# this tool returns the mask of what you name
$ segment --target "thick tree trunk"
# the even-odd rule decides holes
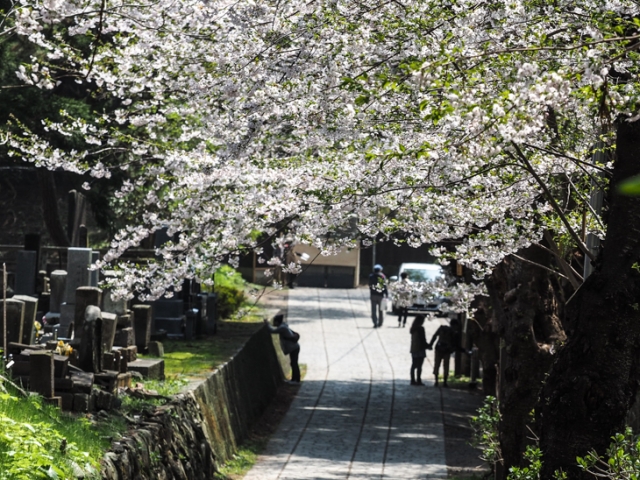
[[[640,377],[640,273],[632,267],[640,261],[640,197],[625,197],[615,193],[615,186],[622,180],[640,173],[640,122],[628,123],[624,121],[618,125],[616,155],[606,237],[600,263],[568,305],[569,317],[573,333],[569,341],[559,354],[544,388],[539,418],[542,451],[544,455],[542,478],[551,478],[555,470],[561,469],[569,473],[571,479],[593,478],[576,467],[576,456],[582,456],[592,449],[602,454],[610,442],[610,437],[624,428],[625,417],[634,400]]]
[[[490,305],[490,301],[488,297],[477,297],[471,305],[475,312],[473,320],[470,324],[471,337],[472,341],[478,348],[479,357],[482,364],[482,384],[484,396],[496,396],[497,376],[497,365],[499,361],[499,338],[495,330],[495,321],[493,317],[493,311]]]
[[[522,465],[524,452],[531,439],[533,429],[531,413],[535,406],[546,375],[551,366],[552,357],[549,346],[566,340],[560,323],[561,291],[556,279],[540,267],[513,257],[507,257],[493,272],[487,284],[503,346],[501,353],[498,391],[501,419],[499,426],[499,435],[504,467],[497,469],[497,478],[505,478],[509,467]],[[536,247],[531,247],[519,253],[520,256],[538,264],[549,265],[551,261],[548,253]]]
[[[38,168],[37,172],[42,201],[44,220],[45,224],[53,242],[56,246],[69,247],[69,241],[63,227],[58,208],[58,201],[56,193],[55,182],[52,172],[43,168]]]

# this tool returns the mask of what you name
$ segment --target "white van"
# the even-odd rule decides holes
[[[401,274],[406,271],[409,280],[413,283],[413,290],[412,305],[408,307],[408,314],[428,313],[432,313],[438,316],[446,316],[446,313],[441,311],[441,306],[446,300],[442,295],[442,288],[445,283],[445,276],[442,267],[436,264],[420,263],[404,263],[400,265],[398,276],[391,276],[389,287],[391,299],[391,310],[393,314],[398,314],[398,308],[395,303],[393,292],[394,284],[398,281]]]

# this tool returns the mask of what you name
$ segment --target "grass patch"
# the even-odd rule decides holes
[[[468,389],[475,388],[478,383],[476,380],[475,384],[471,382],[471,378],[466,376],[449,376],[447,382],[447,383],[450,388],[463,389]],[[443,375],[439,375],[439,384],[442,385],[444,381]]]
[[[262,325],[254,322],[218,321],[218,335],[189,341],[179,340],[169,340],[163,342],[165,367],[165,376],[169,379],[181,378],[198,379],[205,378],[218,367],[230,360],[233,356]]]
[[[76,478],[74,471],[82,470],[88,478],[99,478],[100,461],[104,453],[110,446],[113,436],[126,431],[126,426],[123,420],[115,418],[107,422],[94,423],[86,416],[79,416],[64,412],[56,407],[46,404],[40,396],[33,395],[26,398],[19,397],[8,388],[8,393],[0,393],[0,470],[4,478]]]

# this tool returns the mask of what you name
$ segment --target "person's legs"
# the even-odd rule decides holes
[[[292,372],[292,376],[291,381],[296,382],[300,382],[300,371],[298,363],[299,351],[300,351],[299,347],[289,354],[290,358],[291,368]]]
[[[443,357],[443,386],[448,386],[447,383],[450,365],[450,360],[451,354],[447,352]]]
[[[372,296],[370,297],[371,305],[371,316],[374,327],[375,328],[377,327],[378,321],[377,313],[378,309],[377,308],[377,296]]]
[[[423,385],[423,384],[421,380],[422,367],[424,362],[424,357],[420,357],[415,359],[416,367],[416,381],[417,385]]]
[[[405,327],[407,322],[408,314],[408,307],[404,307],[402,310],[403,315],[403,319],[402,326]]]
[[[412,385],[416,385],[417,383],[415,378],[415,373],[418,367],[417,362],[418,359],[416,357],[412,356],[412,363],[410,372],[411,384]]]
[[[435,386],[438,386],[439,383],[438,378],[438,374],[440,366],[441,361],[442,362],[443,358],[442,353],[436,349],[435,352],[434,371],[433,371],[435,378]]]
[[[378,327],[381,327],[383,323],[384,317],[384,310],[382,307],[382,303],[383,298],[381,297],[378,303]]]

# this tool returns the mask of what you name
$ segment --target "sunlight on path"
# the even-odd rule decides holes
[[[444,448],[444,435],[439,391],[432,386],[431,363],[428,357],[423,374],[424,387],[409,386],[410,342],[409,328],[397,328],[397,317],[387,315],[382,329],[372,329],[367,289],[300,289],[290,291],[288,312],[290,326],[301,334],[300,362],[307,364],[307,375],[288,413],[255,466],[244,480],[355,479],[447,479]],[[439,319],[424,323],[429,338],[440,324]]]

